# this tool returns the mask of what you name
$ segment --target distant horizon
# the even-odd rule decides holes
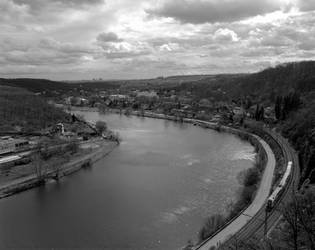
[[[52,77],[44,77],[38,76],[30,77],[29,74],[23,75],[22,76],[16,75],[18,76],[4,75],[0,74],[0,78],[7,79],[38,79],[54,81],[63,82],[67,82],[88,81],[125,81],[142,80],[146,80],[162,78],[179,77],[188,76],[186,77],[193,76],[208,76],[223,75],[227,75],[250,74],[259,72],[267,68],[263,68],[263,69],[256,70],[251,72],[227,72],[225,73],[221,72],[215,73],[185,74],[164,75],[164,76],[160,75],[160,76],[153,76],[134,78],[113,78],[97,77],[93,77],[89,79],[87,77],[86,79],[82,78],[65,79]],[[101,80],[99,79],[102,78]]]
[[[275,67],[287,64],[305,62],[311,62],[315,61],[315,60],[302,60],[298,61],[291,61],[279,63],[279,64],[263,68],[255,71],[249,72],[242,72],[220,73],[213,73],[191,74],[182,74],[162,76],[155,76],[144,78],[105,78],[95,77],[91,79],[78,79],[80,78],[74,79],[59,79],[40,77],[41,76],[35,77],[30,77],[26,76],[18,77],[4,77],[0,74],[0,80],[1,78],[6,79],[27,79],[46,80],[60,82],[91,82],[112,81],[132,81],[151,80],[161,78],[182,77],[201,76],[205,76],[205,77],[209,76],[226,75],[238,75],[253,74],[258,73],[269,68],[275,68]]]
[[[74,82],[87,81],[91,82],[106,81],[132,81],[151,80],[158,79],[162,77],[163,79],[174,77],[182,77],[199,76],[203,76],[207,77],[208,76],[227,75],[237,75],[250,74],[259,72],[258,70],[257,72],[239,73],[227,73],[207,74],[200,74],[182,75],[178,75],[160,76],[148,78],[124,78],[126,79],[120,78],[116,78],[109,79],[103,78],[105,79],[84,79],[64,80],[56,80],[48,78],[34,77],[1,77],[0,75],[0,79],[27,79],[46,80],[60,82]]]

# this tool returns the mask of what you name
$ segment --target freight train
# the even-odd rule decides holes
[[[266,206],[267,211],[269,211],[273,208],[275,203],[281,195],[285,189],[287,183],[288,183],[290,175],[291,175],[292,171],[292,161],[289,161],[285,172],[279,184],[272,193],[269,197],[267,201],[267,208]]]

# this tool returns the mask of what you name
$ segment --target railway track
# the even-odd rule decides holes
[[[292,171],[285,189],[280,196],[280,197],[276,202],[272,210],[266,215],[266,210],[267,198],[263,205],[255,215],[251,217],[251,218],[242,229],[239,230],[236,234],[231,236],[228,240],[218,247],[221,248],[221,246],[228,247],[232,245],[235,240],[240,242],[245,241],[252,237],[256,237],[260,239],[264,239],[265,233],[269,234],[268,233],[278,222],[281,215],[281,208],[282,204],[285,204],[291,200],[293,191],[297,190],[299,178],[299,164],[298,160],[297,155],[288,142],[284,138],[268,129],[263,129],[264,132],[268,134],[281,149],[284,160],[284,165],[287,166],[289,161],[292,161],[293,164]],[[187,122],[202,126],[202,125],[206,124],[206,127],[213,127],[213,124],[208,122],[198,120],[190,119],[184,119],[185,122]],[[213,236],[202,243],[194,249],[199,249],[205,246],[210,239],[215,236]],[[227,223],[228,226],[231,223]],[[216,233],[218,233],[222,230],[220,230]]]
[[[289,161],[293,162],[292,174],[291,174],[287,185],[284,191],[279,198],[275,204],[274,208],[266,215],[265,209],[266,207],[266,202],[258,212],[238,233],[231,237],[228,241],[224,243],[223,247],[231,247],[231,249],[239,242],[245,241],[253,237],[259,239],[263,239],[265,235],[265,232],[269,232],[275,225],[279,220],[281,216],[281,207],[292,199],[292,192],[296,192],[294,191],[297,190],[299,177],[299,165],[297,155],[286,140],[273,132],[268,130],[266,131],[282,150],[282,152],[284,159],[284,164],[287,165]]]

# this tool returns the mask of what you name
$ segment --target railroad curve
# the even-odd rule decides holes
[[[264,129],[264,132],[268,134],[276,143],[281,149],[283,156],[284,160],[284,164],[287,165],[289,161],[293,162],[292,174],[291,174],[288,182],[283,193],[282,193],[280,197],[275,204],[273,209],[266,215],[265,209],[266,207],[267,197],[263,204],[256,214],[250,218],[249,218],[247,222],[238,232],[231,236],[224,242],[223,246],[227,246],[235,244],[238,242],[244,241],[252,237],[256,237],[260,239],[264,238],[265,234],[270,232],[278,222],[280,220],[281,216],[280,208],[282,204],[286,204],[288,202],[292,199],[292,192],[295,192],[297,190],[299,177],[299,164],[296,152],[292,149],[288,141],[278,134],[268,129]],[[216,237],[217,233],[211,237],[196,247],[195,250],[206,250],[214,248],[213,241],[211,244],[211,239]],[[237,220],[240,216],[244,216],[243,212],[242,214],[237,217],[233,221]],[[225,229],[223,227],[218,233],[219,233]],[[215,247],[220,248],[220,244]],[[231,221],[227,226],[228,226],[233,222]]]

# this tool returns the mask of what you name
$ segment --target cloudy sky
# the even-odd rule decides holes
[[[26,77],[47,78],[60,80],[101,78],[108,79],[142,78],[183,74],[208,74],[219,73],[252,72],[283,62],[315,59],[315,0],[309,0],[0,0],[0,77]]]

